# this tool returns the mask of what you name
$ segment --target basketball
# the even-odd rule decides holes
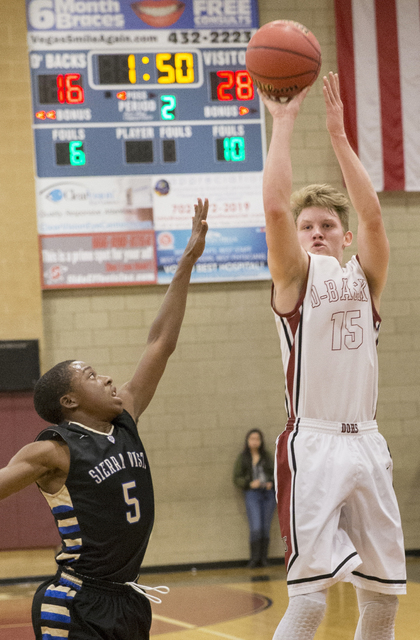
[[[276,20],[262,26],[252,37],[248,44],[246,54],[246,68],[258,88],[265,93],[277,98],[292,97],[308,86],[312,85],[318,76],[321,65],[321,48],[315,36],[304,26],[296,22],[288,20]]]

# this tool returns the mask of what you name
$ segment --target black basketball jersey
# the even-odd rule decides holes
[[[65,484],[57,494],[52,495],[42,492],[52,510],[62,541],[62,549],[55,559],[59,565],[72,568],[82,575],[118,582],[134,581],[138,575],[153,525],[154,515],[154,501],[152,481],[147,458],[134,421],[125,411],[113,421],[112,433],[105,434],[74,423],[65,422],[57,426],[51,426],[40,433],[36,440],[54,439],[59,435],[68,445],[70,452],[70,470]]]

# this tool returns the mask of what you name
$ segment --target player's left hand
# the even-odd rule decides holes
[[[192,233],[185,250],[184,254],[190,256],[195,263],[203,253],[205,246],[205,239],[208,228],[207,218],[209,202],[207,198],[203,202],[199,197],[197,204],[193,206],[195,210],[195,214],[192,220]]]
[[[344,122],[344,110],[340,95],[339,80],[337,73],[329,72],[328,77],[324,75],[323,82],[323,91],[326,108],[327,117],[326,122],[328,132],[332,135],[336,136],[345,135]]]

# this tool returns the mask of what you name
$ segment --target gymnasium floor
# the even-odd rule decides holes
[[[151,586],[166,585],[170,587],[170,593],[162,597],[162,604],[152,604],[153,614],[152,638],[158,640],[270,640],[277,625],[287,605],[287,595],[284,566],[272,566],[267,568],[250,570],[245,568],[159,574],[153,573],[142,575],[142,583]],[[24,580],[25,576],[48,575],[54,572],[53,554],[51,550],[26,552],[0,552],[0,640],[34,640],[30,619],[31,597],[38,584]],[[358,615],[355,595],[351,584],[339,583],[329,591],[327,613],[316,635],[316,640],[353,640]],[[400,598],[400,606],[396,628],[396,640],[420,640],[420,558],[408,558],[408,595]],[[3,584],[9,578],[18,578],[23,581],[15,584]]]

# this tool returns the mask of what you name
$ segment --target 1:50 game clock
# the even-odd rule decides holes
[[[201,77],[199,59],[199,54],[195,51],[191,52],[185,51],[166,51],[156,52],[121,54],[108,54],[96,53],[92,54],[92,63],[93,83],[95,87],[121,87],[132,88],[136,86],[151,86],[156,87],[172,85],[179,87],[190,87],[199,86]]]

